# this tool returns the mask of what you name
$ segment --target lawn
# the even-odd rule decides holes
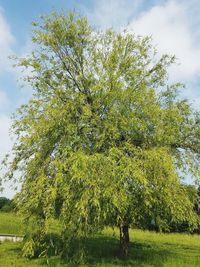
[[[22,221],[21,217],[20,217],[14,213],[6,213],[0,212],[0,234],[13,234],[22,235],[23,233]]]
[[[118,231],[108,228],[103,233],[92,238],[88,239],[87,246],[88,255],[86,264],[80,266],[117,267],[127,266],[146,267],[154,266],[157,267],[200,267],[200,236],[183,234],[158,234],[153,232],[137,230],[131,230],[130,232],[131,242],[130,255],[127,261],[121,261],[116,256],[116,251],[118,247]],[[5,267],[31,267],[42,266],[40,267],[49,266],[54,267],[59,266],[63,267],[66,266],[71,267],[72,265],[60,261],[58,257],[51,257],[48,261],[48,265],[46,259],[42,258],[40,259],[28,260],[21,257],[21,251],[20,253],[21,243],[4,242],[0,244],[0,266]],[[20,217],[19,217],[14,214],[8,214],[0,213],[0,233],[9,233],[22,234],[23,230]]]

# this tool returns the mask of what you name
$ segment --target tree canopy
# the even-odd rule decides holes
[[[192,228],[197,225],[197,215],[192,210],[193,205],[182,182],[181,173],[189,171],[193,177],[199,177],[200,127],[200,118],[187,101],[180,98],[178,91],[182,85],[178,83],[171,85],[168,81],[168,67],[175,62],[174,56],[165,55],[158,57],[149,37],[137,36],[128,31],[116,32],[111,29],[100,31],[90,26],[86,18],[73,13],[66,14],[54,14],[42,18],[41,22],[33,24],[35,28],[33,36],[34,50],[29,56],[19,59],[17,64],[32,71],[26,79],[33,89],[33,95],[30,101],[18,109],[13,120],[13,131],[17,139],[13,147],[11,161],[7,160],[8,170],[5,176],[9,179],[15,179],[15,172],[20,170],[21,191],[17,196],[18,207],[25,216],[28,221],[35,217],[39,237],[48,233],[48,223],[51,218],[59,218],[62,224],[66,248],[72,239],[80,239],[101,230],[105,225],[117,226],[120,230],[121,253],[127,255],[129,241],[128,228],[136,225],[148,216],[154,219],[161,229],[166,229],[168,222],[188,221]],[[31,245],[31,256],[35,253],[36,243],[31,236],[24,247]]]

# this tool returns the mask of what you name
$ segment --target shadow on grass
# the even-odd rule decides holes
[[[86,247],[87,256],[85,260],[85,264],[92,267],[101,264],[107,266],[135,266],[139,267],[146,266],[155,266],[162,267],[165,261],[167,261],[169,257],[172,257],[172,253],[168,250],[164,249],[148,244],[137,242],[130,244],[130,251],[129,255],[127,259],[122,259],[118,256],[119,240],[113,237],[98,236],[98,237],[91,238],[87,240]],[[73,265],[77,267],[77,264]]]

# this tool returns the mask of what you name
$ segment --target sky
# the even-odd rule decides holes
[[[31,94],[31,88],[27,86],[22,87],[22,82],[19,81],[22,76],[20,70],[12,67],[14,62],[7,57],[15,55],[19,57],[23,57],[31,52],[33,48],[31,40],[32,32],[31,22],[39,20],[39,16],[48,14],[54,10],[67,12],[70,10],[75,10],[82,14],[87,16],[91,24],[99,28],[104,29],[111,27],[118,31],[122,30],[125,27],[139,35],[148,35],[152,36],[153,43],[156,47],[159,55],[166,53],[177,56],[177,65],[169,69],[170,79],[171,82],[178,81],[185,83],[186,87],[181,92],[182,97],[188,98],[194,108],[200,110],[200,1],[196,0],[165,0],[83,0],[0,0],[0,160],[10,151],[13,141],[9,134],[9,130],[11,126],[11,115],[21,104],[27,102]],[[15,194],[7,183],[5,189],[0,195],[11,197]]]

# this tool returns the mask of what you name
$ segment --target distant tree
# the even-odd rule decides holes
[[[5,177],[12,178],[18,169],[22,173],[19,179],[22,184],[21,191],[17,198],[19,210],[25,215],[28,224],[35,217],[35,225],[39,226],[37,242],[30,237],[25,246],[28,255],[34,255],[37,244],[43,242],[45,234],[49,232],[48,221],[56,215],[62,222],[66,254],[73,240],[81,240],[85,237],[100,230],[107,224],[119,227],[120,235],[120,254],[127,257],[129,244],[129,228],[147,216],[157,218],[157,223],[160,228],[169,221],[187,220],[193,228],[197,223],[197,217],[192,208],[193,204],[190,199],[179,175],[179,170],[188,170],[195,176],[199,176],[200,128],[200,115],[194,112],[186,100],[181,100],[177,93],[181,84],[169,85],[167,78],[167,67],[174,63],[174,57],[164,55],[158,59],[149,37],[140,37],[126,31],[118,33],[111,30],[99,31],[90,26],[86,18],[70,13],[69,15],[57,14],[44,18],[40,24],[34,23],[35,29],[33,39],[35,50],[31,55],[19,60],[18,65],[31,70],[31,75],[26,77],[35,92],[29,102],[19,108],[13,121],[13,130],[17,139],[12,151],[11,162],[7,161],[8,171]],[[43,244],[44,252],[47,246]]]
[[[5,212],[9,212],[14,210],[15,206],[14,201],[9,199],[5,197],[0,197],[0,211]]]
[[[0,210],[1,210],[3,206],[10,202],[10,200],[8,198],[4,197],[0,197]]]

